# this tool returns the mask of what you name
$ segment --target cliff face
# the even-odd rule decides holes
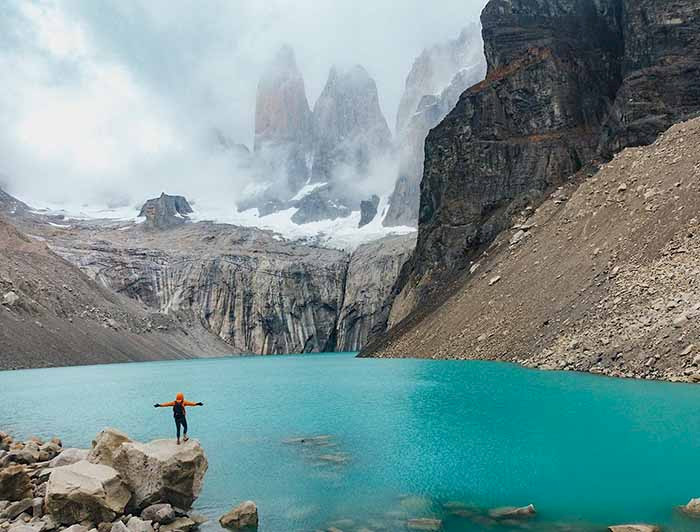
[[[339,316],[337,341],[338,351],[356,351],[364,347],[369,337],[385,331],[389,314],[392,288],[401,269],[409,257],[415,244],[415,235],[388,237],[359,247],[352,255],[349,263],[344,295],[344,304]]]
[[[517,223],[497,237],[487,250],[475,257],[474,265],[455,280],[443,303],[422,313],[414,313],[367,349],[365,354],[383,357],[409,357],[506,360],[537,368],[592,372],[613,376],[700,382],[700,288],[696,279],[700,268],[700,118],[675,125],[651,146],[624,149],[592,178],[583,172],[557,190],[536,209],[519,212]]]
[[[667,125],[700,108],[697,88],[683,78],[681,73],[694,72],[698,64],[698,5],[691,1],[663,2],[659,0],[642,2],[615,0],[571,0],[561,1],[491,0],[481,14],[488,71],[486,80],[465,91],[453,111],[428,136],[425,147],[425,169],[422,183],[417,247],[409,267],[402,273],[399,295],[392,311],[393,322],[400,321],[444,279],[467,266],[479,249],[492,241],[520,210],[540,202],[550,189],[599,157],[624,146],[642,144],[651,140]]]
[[[395,238],[360,247],[354,254],[278,240],[273,233],[257,229],[204,223],[193,223],[169,228],[165,231],[82,224],[67,228],[52,228],[44,223],[31,225],[32,234],[42,235],[62,260],[45,250],[114,300],[113,312],[118,312],[120,303],[144,315],[141,325],[118,326],[118,330],[130,330],[137,336],[179,334],[183,327],[192,334],[191,345],[198,345],[201,351],[188,351],[183,347],[181,352],[198,356],[221,353],[223,346],[228,353],[274,354],[355,350],[362,346],[371,330],[380,331],[388,309],[386,299],[396,281],[396,276],[413,246],[412,236]],[[52,355],[42,352],[45,347],[24,336],[25,351],[37,350],[49,361]],[[74,287],[74,281],[62,280],[68,288]],[[167,358],[172,351],[164,348],[163,357]],[[200,336],[207,337],[208,341],[194,342]],[[123,323],[126,318],[115,317],[116,322]],[[99,362],[100,350],[92,361]]]
[[[188,201],[183,196],[172,196],[162,193],[160,197],[148,200],[143,206],[138,217],[145,217],[145,227],[149,229],[166,229],[183,224],[188,220],[188,215],[194,213]]]

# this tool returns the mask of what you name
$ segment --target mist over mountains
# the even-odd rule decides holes
[[[477,16],[484,2],[448,2],[427,14],[420,3],[408,1],[397,14],[389,2],[320,6],[307,2],[211,2],[206,10],[186,1],[175,7],[160,1],[132,7],[110,1],[99,4],[47,1],[35,3],[10,2],[2,6],[0,68],[9,75],[0,91],[0,154],[4,188],[32,205],[86,212],[116,210],[110,216],[135,216],[145,200],[164,191],[187,196],[204,219],[258,224],[258,220],[236,215],[236,205],[259,207],[259,215],[280,211],[308,185],[317,185],[306,209],[293,223],[311,223],[359,212],[360,204],[376,195],[384,198],[384,213],[398,176],[399,157],[393,128],[412,60],[444,42],[446,35],[456,35]],[[307,102],[299,101],[301,122],[287,125],[294,135],[306,137],[295,154],[266,140],[266,128],[258,129],[260,92],[281,49],[292,53]],[[281,109],[270,108],[266,116],[279,116]],[[367,89],[353,92],[353,80]],[[363,27],[361,39],[350,28]],[[442,91],[444,80],[434,86]]]

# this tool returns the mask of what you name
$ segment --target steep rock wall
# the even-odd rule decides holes
[[[416,252],[400,277],[398,295],[392,310],[391,323],[398,323],[420,303],[425,303],[445,281],[470,264],[478,250],[492,241],[523,209],[537,205],[553,187],[587,165],[594,166],[598,159],[629,145],[646,144],[669,124],[700,108],[697,86],[684,78],[698,69],[698,2],[649,0],[641,2],[621,0],[491,0],[481,14],[488,69],[486,80],[466,91],[453,111],[427,136]]]

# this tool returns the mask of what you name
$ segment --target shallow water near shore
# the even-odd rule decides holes
[[[522,530],[517,523],[495,523],[482,515],[484,510],[499,506],[535,504],[539,514],[530,522],[534,530],[572,530],[554,524],[574,525],[573,530],[603,530],[606,525],[629,521],[664,524],[667,530],[700,530],[700,522],[687,521],[673,509],[700,494],[700,386],[610,379],[587,375],[529,370],[502,363],[357,359],[351,354],[213,359],[0,372],[0,428],[19,437],[60,435],[66,446],[88,447],[95,434],[105,426],[116,426],[140,441],[175,436],[170,409],[154,409],[152,404],[172,400],[176,391],[184,391],[189,400],[205,402],[205,407],[188,409],[190,435],[203,443],[210,465],[203,492],[195,507],[213,520],[207,527],[217,528],[216,518],[240,500],[255,499],[261,512],[261,531],[272,532],[324,529],[332,525],[347,532],[363,529],[403,530],[406,518],[443,518],[445,531]]]

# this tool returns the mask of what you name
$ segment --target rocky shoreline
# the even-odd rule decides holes
[[[195,439],[178,446],[174,440],[156,440],[146,443],[131,440],[125,433],[113,428],[105,428],[93,440],[91,449],[64,448],[59,438],[47,441],[34,437],[22,442],[0,430],[0,532],[193,532],[211,520],[191,509],[201,491],[208,464],[203,448]],[[450,529],[457,520],[471,530],[474,526],[491,530],[550,530],[589,532],[606,528],[540,521],[534,505],[482,508],[456,501],[439,502],[419,496],[404,495],[398,498],[397,510],[387,511],[383,519],[344,518],[330,521],[314,532],[376,532],[380,530],[437,531]],[[218,525],[228,529],[257,529],[259,524],[258,509],[254,501],[244,501],[218,519]],[[322,452],[332,436],[317,436],[290,439],[283,442]],[[625,524],[606,527],[609,532],[661,532],[662,527],[651,524]],[[683,518],[700,523],[700,497],[674,509]]]
[[[107,427],[95,437],[91,449],[64,448],[58,437],[45,442],[35,436],[24,442],[16,441],[6,433],[0,431],[0,532],[192,532],[210,520],[192,510],[192,505],[201,491],[208,463],[200,443],[192,439],[179,446],[173,440],[155,440],[148,443],[133,441],[121,431]],[[220,525],[235,529],[258,525],[257,507],[251,501],[247,501],[221,517]]]

